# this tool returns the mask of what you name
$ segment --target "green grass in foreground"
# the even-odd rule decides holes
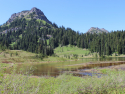
[[[23,75],[18,74],[18,75],[13,72],[13,73],[8,75],[1,72],[3,71],[1,69],[0,74],[0,94],[124,94],[125,92],[125,72],[121,71],[117,71],[105,70],[108,75],[100,78],[94,77],[76,77],[71,75],[67,75],[65,74],[61,75],[56,78],[50,77],[35,77]]]
[[[8,67],[12,64],[0,63],[0,64],[0,68],[7,67]]]

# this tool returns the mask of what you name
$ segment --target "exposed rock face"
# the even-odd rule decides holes
[[[24,17],[29,19],[30,17],[31,19],[31,16],[36,19],[40,19],[45,21],[50,24],[52,23],[49,21],[41,10],[36,8],[37,7],[34,7],[30,10],[28,10],[17,13],[12,14],[8,21],[7,22],[7,23],[11,23],[13,21],[17,18],[23,18]]]
[[[44,15],[43,12],[35,7],[34,7],[30,10],[30,14],[31,13],[35,12],[37,16],[38,15]]]
[[[92,27],[86,32],[89,33],[94,34],[94,33],[98,34],[96,33],[101,33],[105,32],[108,33],[108,31],[103,28],[101,29],[97,27]]]
[[[4,34],[8,32],[16,30],[15,31],[22,29],[20,28],[22,27],[17,27],[13,28],[7,29],[2,32],[0,32],[1,35],[1,33]]]

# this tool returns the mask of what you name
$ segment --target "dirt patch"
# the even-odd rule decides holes
[[[109,68],[119,70],[124,70],[125,72],[125,64],[120,65],[112,66]]]

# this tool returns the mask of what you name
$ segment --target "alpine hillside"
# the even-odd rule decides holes
[[[120,54],[125,54],[125,33],[122,29],[122,31],[116,31],[108,33],[108,31],[103,28],[101,29],[93,27],[89,29],[87,33],[84,34],[82,33],[77,32],[70,28],[65,28],[64,26],[60,26],[60,27],[56,24],[49,21],[42,11],[39,9],[34,7],[30,10],[28,10],[17,13],[12,14],[8,21],[4,24],[0,26],[0,49],[5,50],[5,49],[18,50],[23,50],[39,54],[41,54],[41,58],[43,58],[45,56],[50,55],[50,56],[54,54],[54,50],[56,47],[60,47],[69,45],[74,45],[78,47],[79,48],[84,48],[88,49],[92,52],[96,52],[99,53],[99,56],[107,55],[111,55],[113,53],[117,51],[119,55]]]

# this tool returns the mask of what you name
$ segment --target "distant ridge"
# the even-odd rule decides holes
[[[108,31],[103,28],[99,29],[101,28],[95,27],[91,27],[87,32],[87,33],[91,33],[92,34],[96,33],[96,34],[105,32],[106,33],[110,33]]]
[[[50,24],[51,24],[51,23],[44,14],[41,10],[35,7],[34,6],[31,10],[27,10],[17,13],[12,14],[8,21],[7,20],[7,24],[12,22],[17,18],[24,18],[31,19],[29,18],[39,19],[43,20]]]

